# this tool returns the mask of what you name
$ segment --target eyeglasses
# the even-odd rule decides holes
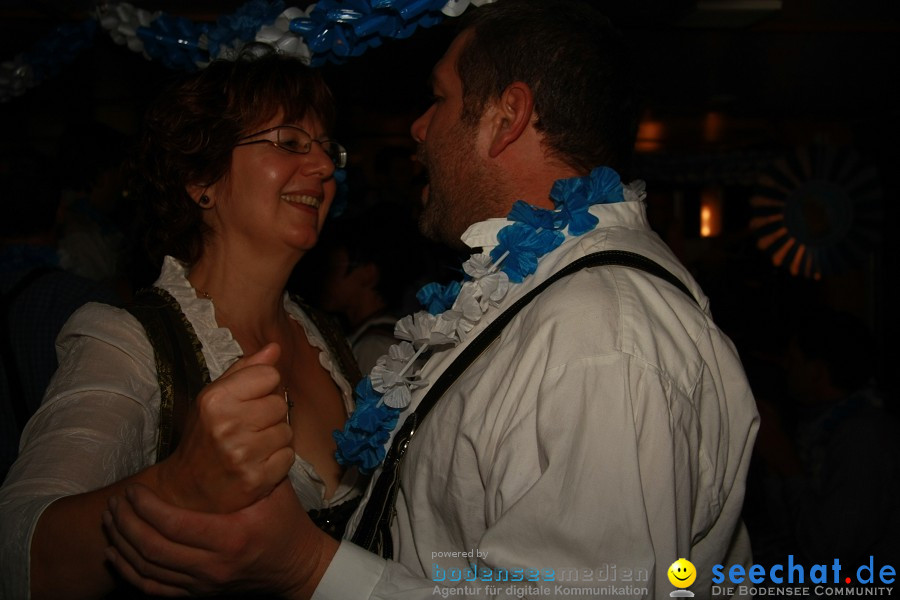
[[[234,146],[239,146],[263,143],[268,143],[282,150],[295,154],[308,154],[311,150],[313,142],[317,142],[332,161],[336,168],[344,168],[347,163],[347,152],[345,148],[335,141],[328,139],[315,139],[303,129],[292,125],[285,124],[267,129],[239,138],[239,142]],[[275,139],[267,138],[249,141],[242,141],[259,136],[274,133]]]

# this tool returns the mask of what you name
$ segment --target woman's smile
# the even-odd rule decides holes
[[[306,194],[281,194],[281,199],[289,203],[309,206],[318,209],[321,204],[321,199],[322,198]]]

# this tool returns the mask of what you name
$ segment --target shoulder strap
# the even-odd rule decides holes
[[[167,457],[177,445],[182,434],[188,410],[197,395],[211,379],[202,351],[202,347],[190,323],[182,312],[176,300],[166,290],[156,287],[139,291],[127,309],[142,324],[153,347],[161,396],[159,430],[156,461],[160,461]]]
[[[0,355],[3,363],[10,400],[19,431],[23,430],[30,416],[30,411],[25,400],[23,386],[15,356],[11,335],[10,319],[12,306],[17,298],[36,281],[51,273],[61,271],[57,267],[43,266],[32,269],[0,297]]]
[[[489,324],[475,339],[470,342],[430,388],[414,412],[409,415],[395,435],[385,459],[382,471],[378,477],[352,540],[356,544],[389,559],[393,555],[390,527],[399,486],[399,467],[416,430],[436,403],[456,380],[484,351],[497,337],[518,312],[548,287],[560,279],[584,268],[608,265],[625,266],[645,271],[666,281],[682,291],[696,303],[696,299],[679,279],[653,260],[632,252],[617,250],[608,250],[594,253],[575,260],[524,295]]]

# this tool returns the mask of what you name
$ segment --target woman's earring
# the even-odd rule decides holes
[[[199,198],[198,202],[201,207],[205,207],[209,205],[211,201],[210,197],[208,195],[204,194]]]

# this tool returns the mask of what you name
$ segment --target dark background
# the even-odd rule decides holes
[[[713,312],[749,362],[775,360],[795,314],[815,302],[854,312],[876,333],[880,384],[894,398],[898,387],[890,369],[897,326],[897,295],[889,280],[897,271],[897,214],[900,117],[900,8],[892,0],[633,0],[598,3],[629,36],[637,57],[635,76],[645,99],[635,175],[648,181],[648,208],[654,226],[694,272],[712,300]],[[410,123],[426,105],[428,72],[454,34],[452,18],[438,26],[386,44],[344,64],[323,67],[339,101],[340,125],[336,136],[351,150],[351,212],[380,200],[415,203],[418,172],[406,159],[415,151],[408,133]],[[783,158],[815,144],[835,156],[856,156],[853,166],[876,183],[880,200],[865,224],[856,213],[849,228],[878,241],[853,254],[840,238],[832,243],[843,264],[817,279],[791,274],[758,247],[751,221],[759,177]],[[4,149],[25,143],[53,155],[85,144],[84,137],[65,133],[75,123],[100,123],[128,136],[137,132],[146,102],[171,72],[114,42],[100,29],[93,43],[57,74],[0,106],[0,127]],[[0,61],[27,50],[61,24],[81,22],[91,14],[93,2],[1,0],[0,5]],[[147,2],[136,3],[137,7],[210,22],[242,5],[234,1]],[[714,237],[699,236],[700,199],[710,194],[721,199],[723,230]],[[6,209],[3,218],[16,218]]]

